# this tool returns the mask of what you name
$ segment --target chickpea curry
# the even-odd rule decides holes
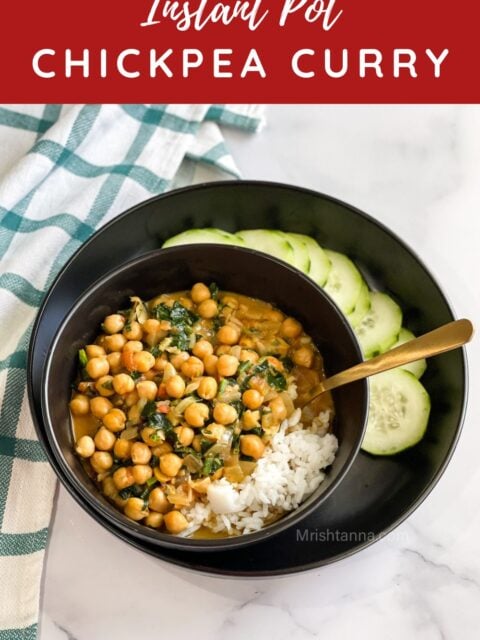
[[[210,483],[222,477],[231,483],[239,483],[251,473],[283,421],[293,414],[296,404],[324,375],[321,355],[298,321],[265,302],[234,293],[219,291],[215,284],[197,283],[188,291],[160,295],[145,304],[139,297],[131,297],[131,307],[106,317],[96,340],[79,351],[79,373],[70,404],[76,451],[106,497],[130,518],[176,535],[188,528],[189,522],[181,510],[205,498]],[[302,420],[306,425],[323,409],[333,410],[331,396],[323,394],[303,410]]]

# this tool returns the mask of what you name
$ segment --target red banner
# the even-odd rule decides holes
[[[371,103],[480,102],[480,82],[476,81],[478,64],[478,5],[471,0],[459,0],[455,3],[438,0],[420,0],[415,3],[389,2],[385,0],[204,0],[137,0],[130,2],[84,0],[79,4],[62,0],[44,0],[40,2],[10,2],[2,4],[2,37],[0,41],[1,102],[260,102]]]

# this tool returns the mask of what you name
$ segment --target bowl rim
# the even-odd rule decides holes
[[[192,551],[217,551],[236,548],[262,541],[298,523],[319,507],[334,491],[346,476],[358,454],[365,431],[368,418],[369,396],[369,387],[366,379],[358,382],[362,388],[362,417],[355,444],[336,477],[323,493],[308,506],[295,516],[302,505],[287,513],[278,520],[255,532],[225,538],[205,539],[193,539],[160,532],[128,519],[113,505],[105,506],[93,492],[87,490],[78,480],[63,455],[53,428],[47,394],[53,357],[64,328],[81,309],[85,300],[115,277],[160,256],[182,254],[187,250],[217,249],[249,255],[254,255],[262,261],[274,264],[276,269],[291,272],[297,278],[302,280],[332,307],[339,324],[346,330],[359,362],[364,361],[358,340],[344,315],[329,295],[317,284],[296,268],[276,258],[255,250],[235,245],[207,243],[199,243],[194,245],[181,245],[165,249],[159,248],[132,259],[109,271],[93,282],[74,303],[57,328],[53,339],[46,356],[42,376],[42,414],[45,430],[45,435],[62,474],[56,474],[63,483],[63,474],[67,476],[72,487],[81,499],[81,505],[85,501],[106,519],[113,520],[114,524],[128,534],[134,533],[136,537],[158,545]]]
[[[142,209],[166,198],[176,197],[184,192],[213,191],[220,189],[250,188],[254,194],[256,188],[272,189],[279,192],[286,191],[310,197],[315,200],[333,203],[349,211],[380,230],[395,241],[400,247],[414,259],[428,276],[447,309],[452,319],[456,317],[452,304],[440,284],[436,275],[410,246],[395,232],[382,222],[351,203],[318,190],[279,181],[265,180],[234,180],[209,181],[170,190],[166,192],[154,195],[128,208],[100,227],[74,251],[52,281],[34,320],[27,355],[27,392],[30,411],[32,415],[35,431],[50,463],[55,469],[55,461],[46,441],[43,422],[39,411],[38,390],[34,381],[34,362],[39,350],[37,343],[43,325],[44,315],[59,283],[81,253],[104,232],[121,220]],[[422,504],[438,483],[445,472],[455,451],[461,435],[466,414],[469,390],[468,358],[465,347],[460,350],[462,355],[461,378],[462,392],[461,407],[454,435],[444,456],[431,479],[403,511],[371,539],[354,545],[343,551],[308,564],[274,570],[268,570],[254,573],[240,572],[234,573],[199,567],[195,562],[188,561],[182,562],[168,557],[160,556],[167,562],[213,575],[226,575],[258,577],[289,575],[315,569],[347,558],[368,547],[394,530],[407,519]],[[68,492],[79,502],[71,488],[64,484]]]

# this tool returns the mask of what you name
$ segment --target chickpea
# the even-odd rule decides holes
[[[108,353],[107,357],[107,361],[109,365],[110,369],[110,373],[114,375],[121,372],[122,366],[122,354],[118,351]]]
[[[211,423],[202,431],[202,435],[209,440],[218,441],[222,437],[226,430],[226,427],[223,425],[215,423]]]
[[[198,307],[198,312],[201,317],[205,319],[210,319],[217,315],[218,311],[217,303],[212,299],[207,299],[200,303]]]
[[[180,533],[188,527],[188,522],[184,515],[180,512],[176,510],[172,510],[164,515],[164,519],[165,525],[169,533],[176,534]]]
[[[166,453],[160,457],[159,467],[161,472],[167,476],[172,477],[176,476],[182,466],[183,462],[182,458],[181,458],[174,453]]]
[[[140,433],[142,440],[147,444],[152,447],[158,444],[158,439],[157,430],[151,427],[144,427]]]
[[[148,319],[143,323],[142,328],[145,333],[149,334],[153,334],[158,332],[161,331],[161,324],[159,320],[155,319],[151,318],[153,319]]]
[[[142,342],[135,340],[131,340],[127,342],[126,342],[123,348],[124,353],[125,352],[140,352],[143,350],[143,346]]]
[[[121,373],[114,376],[112,384],[114,389],[116,393],[120,395],[124,395],[130,393],[135,389],[135,383],[131,376],[125,373]]]
[[[167,499],[163,490],[160,487],[156,487],[150,492],[149,497],[148,506],[152,510],[162,514],[166,513],[170,509],[170,504]]]
[[[118,333],[122,331],[125,325],[125,319],[122,315],[118,314],[113,314],[108,316],[104,318],[103,327],[104,331],[109,334],[113,334]]]
[[[227,377],[235,375],[238,369],[239,364],[239,360],[233,356],[224,354],[219,357],[217,365],[218,372],[220,376]]]
[[[70,402],[70,409],[73,415],[87,415],[90,411],[90,402],[88,397],[80,394],[75,396]]]
[[[201,446],[202,436],[200,435],[196,435],[193,440],[192,443],[192,448],[197,452],[201,452]]]
[[[259,359],[259,354],[256,352],[252,350],[242,349],[240,353],[239,361],[243,362],[248,361],[252,363],[253,364],[257,363]]]
[[[180,370],[184,362],[185,362],[189,359],[190,355],[188,352],[181,352],[181,353],[173,355],[170,359],[170,361],[173,366],[177,371]]]
[[[218,356],[231,353],[231,348],[229,345],[221,344],[216,348],[215,353]]]
[[[123,330],[123,334],[126,340],[131,340],[140,341],[143,336],[143,331],[141,325],[137,321],[133,321],[125,325]]]
[[[259,436],[251,434],[243,436],[240,437],[240,449],[243,454],[251,457],[255,459],[259,459],[263,455],[265,447],[264,443]]]
[[[148,516],[148,510],[144,510],[144,504],[143,500],[139,498],[132,497],[128,499],[124,508],[124,512],[126,516],[135,521],[139,521]]]
[[[139,396],[136,389],[134,389],[134,390],[124,396],[123,400],[126,407],[131,407],[138,403],[139,399]]]
[[[287,410],[285,404],[283,400],[280,396],[275,397],[269,404],[269,408],[270,408],[273,416],[276,421],[280,422],[286,419],[287,415]]]
[[[160,457],[165,454],[168,453],[172,452],[173,450],[172,446],[167,442],[164,442],[159,445],[155,446],[152,450],[152,453],[158,457]]]
[[[254,389],[249,389],[244,392],[242,396],[242,400],[245,406],[249,409],[255,410],[259,408],[263,404],[264,398],[260,392]]]
[[[135,352],[133,356],[133,360],[135,368],[138,372],[144,373],[150,370],[154,366],[155,362],[155,358],[150,352],[146,351],[141,351],[139,352]]]
[[[141,485],[147,482],[153,475],[153,471],[151,467],[147,464],[135,464],[132,469],[132,473],[136,484]]]
[[[139,398],[148,399],[146,400],[152,401],[156,398],[158,390],[157,385],[152,381],[147,380],[138,382],[136,388]]]
[[[156,358],[155,362],[154,367],[153,367],[155,371],[163,371],[165,367],[165,365],[169,362],[167,357],[166,354],[162,354],[162,355]]]
[[[119,438],[115,442],[113,451],[116,458],[124,460],[130,458],[131,454],[132,443],[131,441]]]
[[[240,338],[239,342],[240,346],[241,346],[247,349],[254,349],[255,345],[255,341],[250,337],[245,335]]]
[[[284,318],[283,314],[279,311],[274,309],[269,309],[265,314],[265,318],[270,321],[273,322],[278,322],[278,323],[282,322],[283,318]]]
[[[182,364],[181,368],[181,372],[187,377],[192,378],[196,378],[200,376],[204,373],[204,364],[198,357],[192,356]]]
[[[213,345],[209,341],[205,339],[201,339],[194,345],[193,350],[193,354],[199,358],[204,359],[207,355],[211,355],[213,352]]]
[[[88,358],[91,359],[91,358],[105,356],[106,354],[105,349],[101,346],[93,344],[85,346],[85,350]]]
[[[111,335],[105,337],[104,345],[107,352],[121,352],[126,343],[126,338],[120,333],[115,334]]]
[[[132,467],[119,467],[113,474],[113,480],[116,487],[119,490],[132,486],[135,482],[134,475],[133,477]]]
[[[227,425],[233,423],[238,417],[236,409],[232,406],[226,403],[220,402],[216,404],[213,412],[213,416],[216,422],[222,425]]]
[[[121,410],[117,408],[113,408],[104,416],[102,420],[105,427],[111,431],[114,432],[122,431],[125,427],[126,417],[125,413]]]
[[[95,388],[100,395],[106,397],[114,395],[115,392],[113,388],[113,377],[110,375],[105,375],[98,379],[95,384]]]
[[[113,481],[113,479],[111,476],[107,476],[102,482],[102,488],[104,495],[105,495],[110,498],[114,498],[117,494],[117,490]]]
[[[186,408],[184,413],[184,417],[186,421],[190,426],[197,427],[203,427],[205,423],[209,416],[209,409],[207,405],[202,403],[193,403]]]
[[[89,458],[94,454],[95,450],[95,444],[93,439],[89,435],[85,435],[80,437],[76,444],[76,451],[81,457],[85,458]]]
[[[90,400],[90,413],[97,418],[102,419],[113,407],[112,403],[106,398],[101,396],[99,397],[95,397]]]
[[[131,449],[131,457],[134,464],[146,465],[150,460],[152,456],[151,450],[148,445],[142,442],[134,442]]]
[[[154,513],[149,513],[145,520],[145,525],[150,527],[153,528],[159,528],[162,526],[163,522],[163,515],[159,513],[153,512]]]
[[[174,375],[167,380],[165,384],[166,391],[169,396],[173,398],[180,398],[184,395],[186,385],[182,377],[178,375]]]
[[[182,446],[189,446],[192,442],[194,438],[195,434],[192,428],[185,426],[180,426],[173,429],[177,435],[178,440]]]
[[[281,328],[281,335],[286,338],[297,338],[301,334],[302,330],[302,325],[298,321],[291,317],[287,317],[282,323]]]
[[[246,430],[252,429],[260,425],[260,411],[254,411],[248,410],[244,412],[242,417],[243,429]]]
[[[199,304],[202,302],[211,298],[211,293],[209,289],[205,284],[201,283],[196,283],[192,288],[190,293],[192,300],[195,304]]]
[[[313,365],[313,350],[309,347],[303,346],[298,349],[294,351],[292,359],[295,364],[299,366],[303,366],[309,368]]]
[[[100,357],[95,357],[89,360],[86,365],[85,369],[90,378],[97,379],[108,374],[109,372],[109,364],[107,358],[104,356]]]
[[[235,326],[226,324],[219,329],[216,335],[217,339],[221,344],[228,345],[233,345],[237,344],[241,334],[241,331]]]
[[[116,439],[115,435],[110,431],[103,426],[99,428],[99,429],[95,435],[94,440],[97,449],[103,451],[108,451],[113,449]]]
[[[203,377],[200,382],[197,392],[199,397],[206,400],[211,400],[217,395],[218,387],[217,381],[212,377]]]
[[[210,376],[214,376],[218,373],[217,369],[218,361],[218,356],[211,354],[205,355],[204,362],[205,372]]]
[[[113,459],[110,453],[105,451],[96,451],[90,458],[90,463],[94,470],[98,473],[102,473],[106,471],[112,467],[113,463]]]

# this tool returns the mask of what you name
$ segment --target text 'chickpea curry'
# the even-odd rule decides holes
[[[131,298],[131,307],[106,317],[96,340],[79,351],[80,372],[70,404],[77,453],[105,495],[129,518],[176,535],[189,528],[188,509],[197,503],[207,501],[210,485],[222,478],[236,487],[251,475],[284,421],[295,413],[295,405],[324,375],[321,356],[299,322],[265,302],[229,292],[221,292],[215,284],[196,283],[190,291],[161,295],[146,303],[135,297]],[[332,415],[331,397],[325,394],[303,410],[302,421],[306,426],[324,409]]]

